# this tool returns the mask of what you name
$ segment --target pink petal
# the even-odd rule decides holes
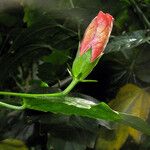
[[[100,56],[103,52],[105,48],[109,38],[112,28],[112,24],[113,18],[112,16],[108,14],[104,14],[103,12],[99,12],[97,19],[98,23],[98,26],[94,37],[92,43],[92,53],[91,62],[92,62]]]
[[[92,48],[92,52],[91,61],[92,62],[100,56],[103,52],[105,48],[109,38],[112,28],[113,22],[113,18],[110,14],[106,13],[106,14],[101,11],[98,14],[92,21],[87,28],[84,35],[83,39],[81,43],[80,50],[80,55],[84,54],[85,52],[91,48]]]
[[[97,17],[95,17],[89,25],[85,32],[83,39],[81,43],[80,50],[80,55],[84,54],[91,46],[92,40],[95,34],[97,27]]]

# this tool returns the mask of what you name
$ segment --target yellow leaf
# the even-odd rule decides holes
[[[119,150],[121,146],[122,145],[123,145],[126,140],[128,136],[128,127],[124,126],[117,125],[119,126],[115,127],[117,128],[113,130],[109,130],[105,128],[104,128],[100,130],[99,137],[97,139],[95,149],[98,150]]]
[[[139,117],[145,120],[147,119],[149,114],[150,108],[150,95],[142,89],[132,84],[128,84],[126,85],[120,89],[115,99],[111,101],[110,102],[109,104],[111,108],[117,111],[118,111],[134,115],[135,116]],[[113,134],[112,136],[112,131],[105,129],[101,129],[100,132],[99,136],[96,143],[96,150],[119,150],[125,142],[129,135],[135,140],[135,142],[139,143],[141,138],[142,133],[130,127],[124,125],[118,124],[114,130],[113,129]],[[109,138],[108,139],[107,133],[109,136]],[[110,136],[111,138],[111,140],[109,140]]]
[[[24,143],[24,142],[21,141],[16,139],[6,139],[2,141],[0,141],[0,150],[28,150],[28,149]]]

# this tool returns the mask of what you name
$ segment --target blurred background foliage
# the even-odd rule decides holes
[[[91,96],[97,98],[97,101],[106,101],[114,110],[125,112],[139,116],[145,120],[149,121],[150,91],[150,32],[150,0],[70,0],[2,0],[0,3],[0,89],[8,91],[41,93],[54,92],[64,88],[70,82],[70,78],[67,69],[72,64],[80,41],[87,26],[100,10],[110,13],[115,19],[113,30],[110,40],[106,48],[105,52],[98,65],[90,75],[88,79],[95,79],[100,82],[94,83],[79,84],[74,90],[74,94],[80,94],[87,99],[94,100]],[[90,150],[94,149],[99,150],[129,150],[133,149],[140,150],[146,150],[150,149],[150,138],[128,127],[111,123],[100,120],[89,119],[84,117],[62,115],[28,110],[20,112],[3,109],[1,107],[0,114],[0,149],[5,150],[10,149],[18,150],[16,149],[25,150],[29,149],[36,150]],[[19,103],[18,98],[4,97],[0,97],[4,101],[8,101],[12,103]]]

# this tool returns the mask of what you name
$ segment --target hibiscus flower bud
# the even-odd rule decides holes
[[[79,47],[79,49],[76,57],[73,64],[72,71],[74,77],[79,79],[82,80],[88,76],[88,75],[93,69],[96,65],[100,57],[101,56],[102,56],[104,50],[109,39],[113,24],[113,18],[110,14],[106,13],[106,14],[101,11],[98,14],[92,21],[89,25],[86,30],[82,41]]]

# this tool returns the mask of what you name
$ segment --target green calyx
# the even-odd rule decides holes
[[[78,52],[77,55],[73,63],[72,70],[72,74],[74,78],[76,78],[81,81],[83,80],[90,74],[93,69],[97,64],[99,60],[99,58],[92,62],[91,61],[91,56],[92,50],[90,49],[82,55],[80,56]]]

